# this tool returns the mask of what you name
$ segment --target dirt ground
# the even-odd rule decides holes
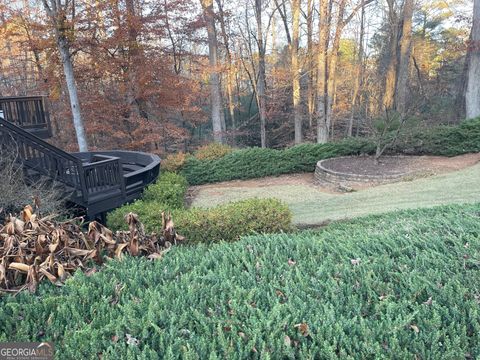
[[[315,181],[313,173],[288,174],[275,177],[267,177],[258,179],[244,180],[236,180],[225,182],[195,186],[189,188],[186,199],[189,205],[201,189],[208,189],[212,195],[215,189],[219,189],[233,187],[243,187],[247,188],[256,187],[267,187],[277,185],[303,185],[310,186],[327,193],[333,193],[337,194],[345,191],[338,189],[336,185],[325,183],[321,184]],[[398,162],[405,172],[415,173],[411,178],[420,177],[426,177],[460,170],[474,165],[480,161],[480,153],[468,154],[453,157],[429,156],[413,156],[405,157],[404,161]],[[378,185],[378,183],[351,183],[342,183],[343,186],[355,190],[360,190]]]

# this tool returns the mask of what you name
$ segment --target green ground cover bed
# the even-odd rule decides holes
[[[237,242],[174,248],[160,260],[154,262],[126,257],[123,261],[112,261],[90,276],[78,273],[60,288],[44,282],[36,295],[23,294],[0,297],[0,341],[49,340],[55,342],[58,359],[164,359],[311,358],[403,358],[440,359],[479,358],[480,351],[480,204],[437,207],[433,209],[408,211],[335,223],[321,230],[287,234],[249,236]]]

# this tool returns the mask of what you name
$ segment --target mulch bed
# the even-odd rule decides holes
[[[334,158],[324,161],[322,164],[325,168],[339,173],[360,175],[365,176],[391,176],[404,174],[406,175],[420,170],[414,161],[417,157],[400,156],[396,157],[382,157],[377,164],[375,163],[374,158],[369,156],[360,156],[356,157],[348,157]]]

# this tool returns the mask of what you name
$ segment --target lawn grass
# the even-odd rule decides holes
[[[424,208],[446,204],[480,202],[480,163],[472,167],[456,172],[410,181],[379,186],[348,194],[331,194],[320,191],[313,186],[301,185],[277,185],[265,187],[230,187],[200,189],[191,206],[208,207],[236,200],[255,197],[275,197],[287,203],[294,214],[293,222],[299,225],[317,225],[329,220],[338,220],[404,209]]]
[[[298,358],[345,359],[402,358],[441,359],[479,358],[480,351],[480,204],[475,204],[395,213],[333,224],[321,230],[289,234],[251,236],[236,243],[173,248],[162,260],[154,262],[132,257],[110,262],[98,272],[90,276],[78,273],[60,288],[44,282],[36,295],[23,294],[0,297],[0,341],[54,341],[58,359],[204,359],[259,359]]]

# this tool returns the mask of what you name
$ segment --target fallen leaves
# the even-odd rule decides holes
[[[297,328],[301,335],[305,337],[309,335],[309,327],[307,323],[302,323],[294,325],[295,328]]]
[[[128,345],[137,347],[140,343],[140,341],[138,339],[127,333],[126,336],[126,342]]]
[[[39,218],[33,211],[32,205],[24,208],[19,217],[8,216],[5,225],[0,228],[0,290],[13,293],[27,289],[31,292],[35,292],[39,282],[46,279],[57,285],[62,285],[69,276],[78,269],[82,269],[89,276],[97,270],[89,266],[92,261],[102,265],[104,257],[115,258],[121,258],[125,253],[135,256],[145,256],[150,260],[160,259],[170,248],[174,244],[185,239],[176,233],[171,216],[162,213],[162,219],[163,227],[160,234],[153,233],[147,236],[137,214],[129,213],[125,218],[130,231],[119,231],[115,233],[96,221],[89,223],[87,232],[82,231],[83,219],[78,218],[58,223],[49,217]]]
[[[433,301],[432,297],[429,297],[427,301],[423,302],[424,305],[432,305]]]
[[[417,325],[413,324],[409,326],[411,327],[410,328],[416,333],[420,333],[418,332],[420,331]]]
[[[350,259],[351,264],[354,266],[358,266],[360,264],[361,260],[360,258],[355,258],[357,259]]]

